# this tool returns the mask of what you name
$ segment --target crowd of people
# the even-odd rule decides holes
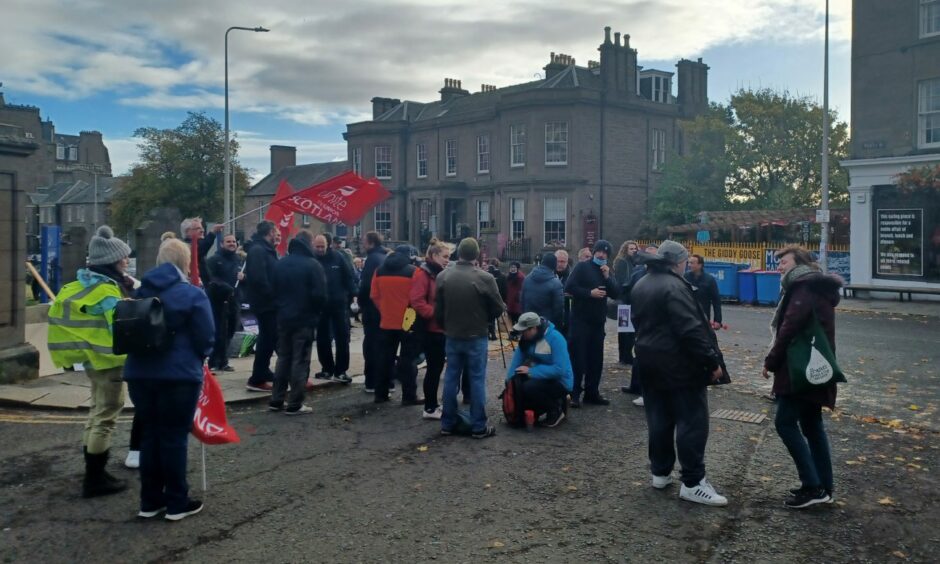
[[[630,383],[621,390],[636,395],[635,404],[646,408],[652,488],[664,489],[673,483],[673,467],[680,462],[680,499],[715,506],[728,504],[706,478],[704,457],[709,428],[708,386],[728,379],[716,332],[724,327],[717,284],[704,269],[704,259],[671,240],[640,252],[636,241],[624,241],[615,257],[612,245],[603,239],[580,251],[573,266],[566,251],[545,252],[528,275],[516,261],[502,274],[498,260],[482,264],[479,242],[467,237],[454,248],[433,239],[422,255],[410,244],[387,248],[381,234],[369,231],[363,237],[365,257],[354,257],[329,235],[302,230],[288,242],[286,256],[278,257],[279,231],[272,222],[262,221],[243,251],[233,235],[206,234],[198,217],[182,222],[179,239],[170,232],[161,244],[155,266],[138,281],[125,274],[130,248],[104,225],[89,243],[88,267],[80,270],[77,281],[64,286],[50,309],[50,352],[57,366],[83,365],[92,387],[92,402],[83,439],[86,468],[82,495],[90,497],[123,491],[127,484],[105,470],[115,422],[124,402],[123,381],[136,407],[127,465],[141,469],[140,517],[178,520],[202,510],[202,502],[190,498],[186,476],[187,440],[206,363],[214,370],[229,370],[227,347],[239,323],[240,302],[247,301],[259,328],[247,390],[271,393],[268,410],[296,416],[314,411],[303,402],[309,389],[314,343],[320,368],[312,377],[349,384],[351,317],[362,320],[365,390],[376,404],[390,401],[397,384],[403,406],[423,406],[422,419],[439,421],[441,435],[458,434],[463,425],[476,440],[497,434],[486,413],[486,381],[489,341],[504,333],[517,343],[504,380],[516,383],[523,409],[543,427],[557,427],[568,415],[568,408],[611,403],[601,394],[607,319],[618,304],[630,305],[635,332],[618,334],[618,362],[632,367]],[[801,482],[785,503],[792,508],[832,501],[834,480],[820,408],[835,406],[835,383],[807,393],[790,390],[786,347],[811,320],[818,318],[832,344],[839,279],[822,274],[809,253],[797,246],[779,250],[783,294],[773,322],[773,346],[765,361],[764,377],[774,376],[777,430],[795,462]],[[112,354],[110,338],[116,302],[129,298],[160,298],[172,343],[160,356]],[[427,363],[420,392],[417,379],[421,362]]]

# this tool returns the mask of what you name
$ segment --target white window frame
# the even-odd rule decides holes
[[[568,121],[545,122],[545,166],[564,166],[568,164]],[[558,153],[552,154],[552,158],[558,160],[549,160],[550,153]],[[551,146],[553,150],[549,150]]]
[[[79,161],[78,146],[72,145],[68,147],[67,155],[68,153],[68,160],[73,161]]]
[[[940,78],[921,81],[918,85],[918,118],[917,141],[918,148],[935,148],[940,147]],[[927,139],[928,130],[935,131],[932,142]],[[928,97],[928,92],[933,89],[933,95]]]
[[[491,219],[491,209],[489,200],[477,200],[476,210],[477,224],[477,238],[481,237],[483,229],[487,229],[492,226]]]
[[[668,103],[671,91],[671,85],[669,77],[653,75],[652,77],[651,88],[651,96],[653,101],[661,103]]]
[[[457,139],[447,139],[445,142],[445,175],[448,177],[453,177],[457,175]]]
[[[374,150],[375,164],[375,176],[377,179],[390,180],[392,177],[392,165],[391,146],[387,145],[377,145]],[[382,165],[383,169],[380,169],[380,165]]]
[[[652,169],[656,171],[662,170],[665,164],[666,153],[666,131],[662,129],[653,129],[651,137],[651,148],[652,154],[651,158],[652,162]]]
[[[940,35],[940,0],[920,0],[920,6],[919,21],[920,37],[923,38]],[[932,14],[936,19],[932,22],[937,24],[934,29],[930,29],[930,25],[932,21],[930,17]]]
[[[477,141],[477,173],[482,174],[490,173],[490,139],[489,134],[483,134],[478,136]]]
[[[547,245],[554,241],[558,241],[562,246],[566,246],[567,242],[567,199],[563,197],[546,197],[543,201],[543,244]],[[550,222],[554,224],[562,223],[561,232],[564,237],[560,238],[554,237],[550,238],[548,233],[552,232],[553,234],[558,232],[557,225],[550,229],[548,225]],[[559,210],[559,202],[562,208]]]
[[[525,198],[510,198],[510,204],[509,208],[510,216],[510,240],[517,240],[525,238],[525,205],[526,201]]]
[[[362,172],[362,147],[354,147],[352,150],[352,171],[357,174],[361,176]]]
[[[423,143],[418,143],[416,146],[416,178],[423,179],[428,177],[428,157],[427,144]]]
[[[388,238],[391,236],[392,224],[392,216],[390,203],[386,200],[376,205],[374,209],[374,227],[375,231],[382,233],[384,237]]]
[[[526,163],[526,124],[510,125],[510,168],[517,168],[524,167]]]
[[[56,147],[56,160],[67,160],[67,149],[65,145],[57,144]]]
[[[77,222],[84,223],[86,219],[85,209],[86,205],[78,205],[76,211],[76,218]]]
[[[63,207],[65,207],[66,223],[71,223],[73,220],[73,206],[67,205]]]

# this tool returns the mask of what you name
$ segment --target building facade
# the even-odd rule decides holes
[[[940,287],[940,193],[927,190],[899,190],[896,185],[898,175],[922,167],[940,167],[940,0],[898,0],[890,3],[873,0],[855,0],[853,5],[852,80],[852,159],[841,164],[850,172],[851,224],[851,267],[853,284],[880,286]]]
[[[452,241],[471,234],[486,241],[490,255],[531,260],[542,248],[580,248],[602,237],[618,243],[634,235],[647,214],[650,195],[659,183],[662,168],[671,153],[682,151],[682,143],[677,120],[696,116],[707,108],[707,66],[700,61],[680,60],[677,65],[677,95],[673,95],[673,73],[652,69],[646,70],[637,64],[637,51],[629,46],[629,38],[606,28],[599,59],[579,67],[571,56],[552,53],[541,80],[500,88],[484,85],[474,94],[463,88],[460,80],[446,79],[438,101],[423,103],[378,97],[373,98],[373,120],[349,124],[345,133],[350,168],[365,177],[377,177],[393,195],[363,218],[360,229],[381,231],[394,240],[405,240],[423,246],[432,236]]]

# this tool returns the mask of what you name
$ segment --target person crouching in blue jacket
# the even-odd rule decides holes
[[[203,365],[213,348],[215,330],[210,302],[202,289],[189,284],[190,248],[179,239],[166,239],[159,248],[156,267],[145,274],[137,298],[158,297],[162,303],[167,329],[173,335],[171,348],[164,353],[147,355],[129,354],[125,363],[124,374],[141,428],[140,476],[141,480],[140,518],[153,518],[164,512],[166,520],[177,521],[202,510],[202,502],[190,498],[186,479],[188,439],[203,380]]]
[[[515,376],[522,375],[524,382],[522,390],[522,409],[534,411],[536,419],[546,413],[542,424],[549,427],[556,427],[565,417],[566,398],[573,388],[574,377],[565,339],[552,323],[533,312],[527,312],[522,314],[512,329],[520,335],[519,345],[516,349],[506,376],[507,382]]]

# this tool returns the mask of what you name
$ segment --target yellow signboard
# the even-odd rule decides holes
[[[707,261],[728,262],[738,264],[748,263],[751,269],[757,270],[761,270],[765,268],[765,246],[719,246],[704,244],[694,244],[691,248],[691,253],[701,255]]]

